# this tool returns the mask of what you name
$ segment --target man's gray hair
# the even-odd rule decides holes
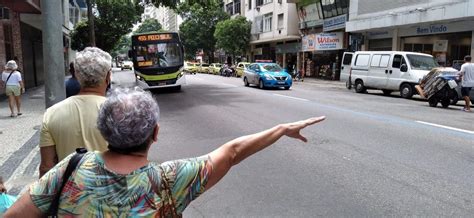
[[[110,91],[106,101],[102,105],[98,118],[97,125],[99,130],[107,142],[113,147],[125,149],[140,145],[147,141],[153,133],[159,119],[159,106],[151,94],[138,88],[132,89],[117,88]]]
[[[83,50],[77,53],[74,63],[75,70],[77,78],[82,87],[86,87],[91,88],[100,86],[105,80],[107,76],[107,74],[111,69],[111,62],[112,58],[108,53],[98,48],[94,47],[88,47]]]

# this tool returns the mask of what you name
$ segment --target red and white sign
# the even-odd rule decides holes
[[[316,44],[315,49],[318,50],[338,50],[343,48],[343,36],[344,36],[342,32],[334,32],[332,33],[326,33],[316,34]]]

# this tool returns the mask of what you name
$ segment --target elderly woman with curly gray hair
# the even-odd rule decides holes
[[[126,90],[122,89],[113,91],[101,107],[97,122],[98,129],[108,143],[108,150],[104,152],[86,152],[69,178],[63,178],[69,161],[73,155],[71,154],[52,169],[37,182],[30,186],[29,192],[23,195],[6,213],[4,217],[39,217],[47,213],[55,196],[60,195],[58,215],[63,216],[98,217],[136,217],[140,216],[157,217],[179,217],[188,205],[201,194],[215,185],[235,165],[250,156],[274,143],[283,136],[299,139],[306,142],[306,138],[300,134],[300,130],[321,121],[326,117],[317,117],[291,123],[281,124],[261,132],[237,138],[226,143],[207,154],[193,158],[171,161],[159,164],[151,162],[147,159],[149,148],[159,137],[159,107],[151,94],[138,90]],[[65,179],[64,188],[59,192],[59,185]]]

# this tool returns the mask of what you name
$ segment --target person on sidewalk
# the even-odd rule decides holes
[[[75,75],[74,63],[72,61],[69,66],[69,71],[71,75],[71,76],[65,83],[66,94],[66,98],[76,95],[80,92],[80,84]]]
[[[2,74],[2,80],[4,84],[5,88],[5,93],[8,97],[11,114],[10,116],[13,117],[22,115],[21,110],[21,94],[25,92],[24,84],[22,79],[21,72],[17,71],[18,67],[16,62],[13,60],[8,61]],[[15,104],[17,109],[17,114],[14,113],[14,108]]]
[[[465,63],[461,66],[460,74],[462,82],[461,85],[461,93],[465,101],[465,105],[463,109],[462,110],[467,112],[471,112],[470,102],[470,98],[469,94],[471,90],[474,85],[474,65],[471,61],[471,56],[467,55],[464,59]]]
[[[286,136],[307,142],[306,138],[300,134],[300,130],[316,123],[323,121],[326,117],[317,117],[291,123],[281,124],[261,132],[237,138],[226,143],[205,155],[194,158],[170,161],[161,164],[150,162],[148,158],[150,146],[157,141],[160,127],[159,122],[159,108],[153,96],[149,93],[138,90],[122,89],[114,89],[102,106],[97,122],[100,131],[109,144],[107,152],[86,152],[69,178],[62,178],[72,154],[62,161],[46,174],[41,179],[30,186],[29,192],[25,193],[7,212],[4,217],[41,217],[48,211],[63,179],[67,179],[60,195],[58,216],[99,217],[119,216],[128,217],[179,217],[190,203],[221,180],[231,168],[250,156],[273,144],[282,137]]]
[[[111,56],[107,53],[98,48],[93,47],[89,47],[78,53],[74,63],[76,76],[81,86],[80,92],[76,95],[68,98],[48,108],[44,114],[40,134],[40,148],[41,160],[39,168],[40,177],[71,153],[78,147],[83,147],[91,150],[105,151],[107,148],[107,143],[100,133],[96,126],[96,122],[99,110],[102,104],[105,100],[106,89],[111,80]]]

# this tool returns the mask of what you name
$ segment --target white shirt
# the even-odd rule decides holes
[[[5,85],[13,85],[20,86],[20,81],[22,81],[21,74],[20,72],[16,71],[14,71],[8,80],[7,84]],[[2,76],[2,81],[5,82],[9,76],[11,72],[12,71],[3,71]]]
[[[462,80],[462,87],[474,87],[474,63],[465,63],[461,66],[461,70],[460,70],[463,75]]]

